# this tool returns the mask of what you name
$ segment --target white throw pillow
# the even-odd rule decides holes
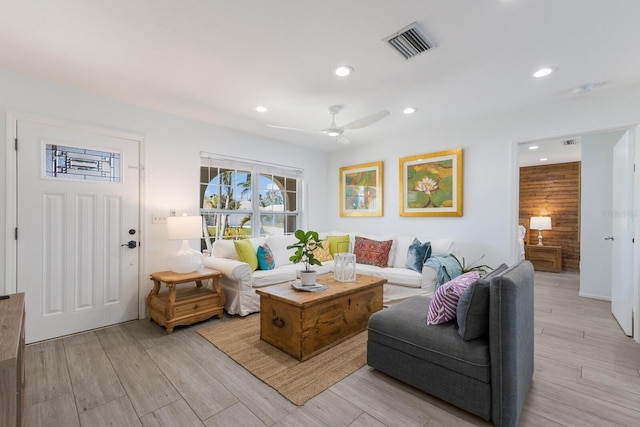
[[[399,268],[406,268],[408,250],[413,241],[414,237],[404,236],[400,236],[395,240],[397,241],[396,250],[392,267]],[[425,242],[421,239],[418,239],[422,242]]]
[[[446,255],[451,253],[455,253],[455,245],[453,239],[435,239],[431,240],[430,239],[432,251],[432,256],[439,256]],[[427,240],[419,239],[423,242]]]
[[[266,242],[271,250],[275,261],[275,268],[284,265],[291,264],[290,257],[295,254],[295,249],[288,250],[287,246],[297,243],[297,240],[294,235],[274,235],[266,237]]]
[[[265,241],[266,241],[266,237],[258,237],[254,238],[251,238],[249,239],[251,242],[256,252],[259,246],[264,245]]]
[[[213,256],[220,258],[225,258],[235,260],[240,260],[234,245],[233,240],[216,240],[213,244]]]

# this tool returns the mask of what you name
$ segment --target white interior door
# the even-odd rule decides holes
[[[633,281],[633,176],[634,147],[628,132],[626,132],[614,147],[613,157],[614,161],[612,197],[613,201],[612,241],[612,313],[627,336],[632,336],[633,308],[633,300],[634,294]]]
[[[17,283],[19,292],[26,292],[26,341],[33,342],[138,318],[138,252],[139,168],[138,141],[19,119],[17,127],[18,142],[17,159]],[[121,246],[130,241],[135,242],[135,247]]]

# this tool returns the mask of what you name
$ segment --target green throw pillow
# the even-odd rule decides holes
[[[253,271],[257,270],[258,265],[258,261],[256,251],[253,246],[250,240],[245,239],[243,240],[238,240],[234,241],[235,248],[240,260],[250,265]]]
[[[348,252],[349,248],[349,235],[345,235],[343,236],[327,236],[326,241],[329,241],[330,252],[332,256],[336,253],[344,253]]]

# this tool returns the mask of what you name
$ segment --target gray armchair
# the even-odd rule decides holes
[[[534,365],[533,267],[529,261],[523,260],[510,268],[503,265],[478,281],[461,296],[458,308],[458,319],[439,325],[427,325],[426,320],[430,297],[416,296],[374,314],[369,319],[367,363],[372,367],[441,399],[492,422],[498,426],[516,426],[521,413],[532,378]]]

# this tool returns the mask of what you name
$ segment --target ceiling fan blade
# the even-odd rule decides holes
[[[308,132],[324,132],[324,130],[307,129],[291,127],[268,124],[267,125],[267,126],[272,128],[279,129]]]
[[[350,144],[350,140],[347,138],[343,136],[338,136],[340,137],[336,137],[335,142],[339,144],[345,145]]]
[[[389,115],[389,111],[384,110],[373,114],[353,121],[344,125],[340,127],[343,129],[358,129],[366,127],[376,122]]]

